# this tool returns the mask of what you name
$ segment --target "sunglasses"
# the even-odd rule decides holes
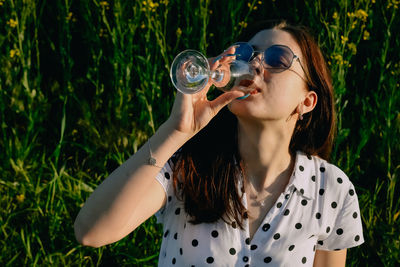
[[[263,51],[259,51],[255,50],[253,46],[246,42],[238,42],[234,44],[236,48],[235,52],[236,60],[240,60],[248,62],[252,61],[258,54],[262,53],[262,59],[261,57],[263,67],[272,73],[279,73],[284,71],[290,68],[294,60],[298,61],[306,76],[307,73],[302,65],[298,56],[294,54],[292,50],[288,46],[282,45],[273,45],[269,47]],[[300,76],[307,84],[311,84],[310,83]]]

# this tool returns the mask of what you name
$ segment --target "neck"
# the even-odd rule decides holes
[[[288,125],[284,123],[275,122],[271,122],[263,124],[245,121],[238,118],[238,135],[239,151],[245,166],[247,184],[250,183],[255,190],[260,192],[266,188],[270,188],[273,192],[276,187],[281,187],[288,182],[294,165],[294,156],[289,151],[289,146],[294,125]]]

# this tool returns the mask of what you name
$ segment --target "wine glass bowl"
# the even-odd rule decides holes
[[[204,55],[199,52],[195,50],[185,50],[177,55],[172,63],[170,72],[170,76],[173,84],[177,90],[185,94],[192,94],[196,93],[200,91],[205,87],[208,82],[210,78],[210,67],[207,59]]]

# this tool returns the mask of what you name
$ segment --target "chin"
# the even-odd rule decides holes
[[[263,115],[265,116],[265,114],[258,114],[261,112],[260,111],[252,101],[238,100],[233,100],[232,102],[228,104],[228,108],[232,113],[238,117],[242,118],[255,119],[263,119]]]

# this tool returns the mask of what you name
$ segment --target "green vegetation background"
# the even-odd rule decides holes
[[[399,0],[337,0],[218,1],[202,0],[196,1],[174,0],[149,1],[43,0],[0,0],[0,204],[0,265],[5,266],[76,266],[156,266],[161,239],[161,226],[156,224],[153,217],[121,241],[98,249],[82,247],[74,239],[73,222],[80,208],[93,189],[142,144],[169,115],[175,92],[169,78],[169,67],[175,55],[186,48],[196,49],[214,57],[232,43],[244,27],[256,20],[284,18],[310,27],[324,51],[333,73],[338,115],[338,133],[332,161],[345,171],[356,186],[358,192],[366,242],[361,246],[349,250],[348,266],[400,266],[399,184],[400,166],[400,93],[399,89],[400,63],[399,53],[400,41]]]

